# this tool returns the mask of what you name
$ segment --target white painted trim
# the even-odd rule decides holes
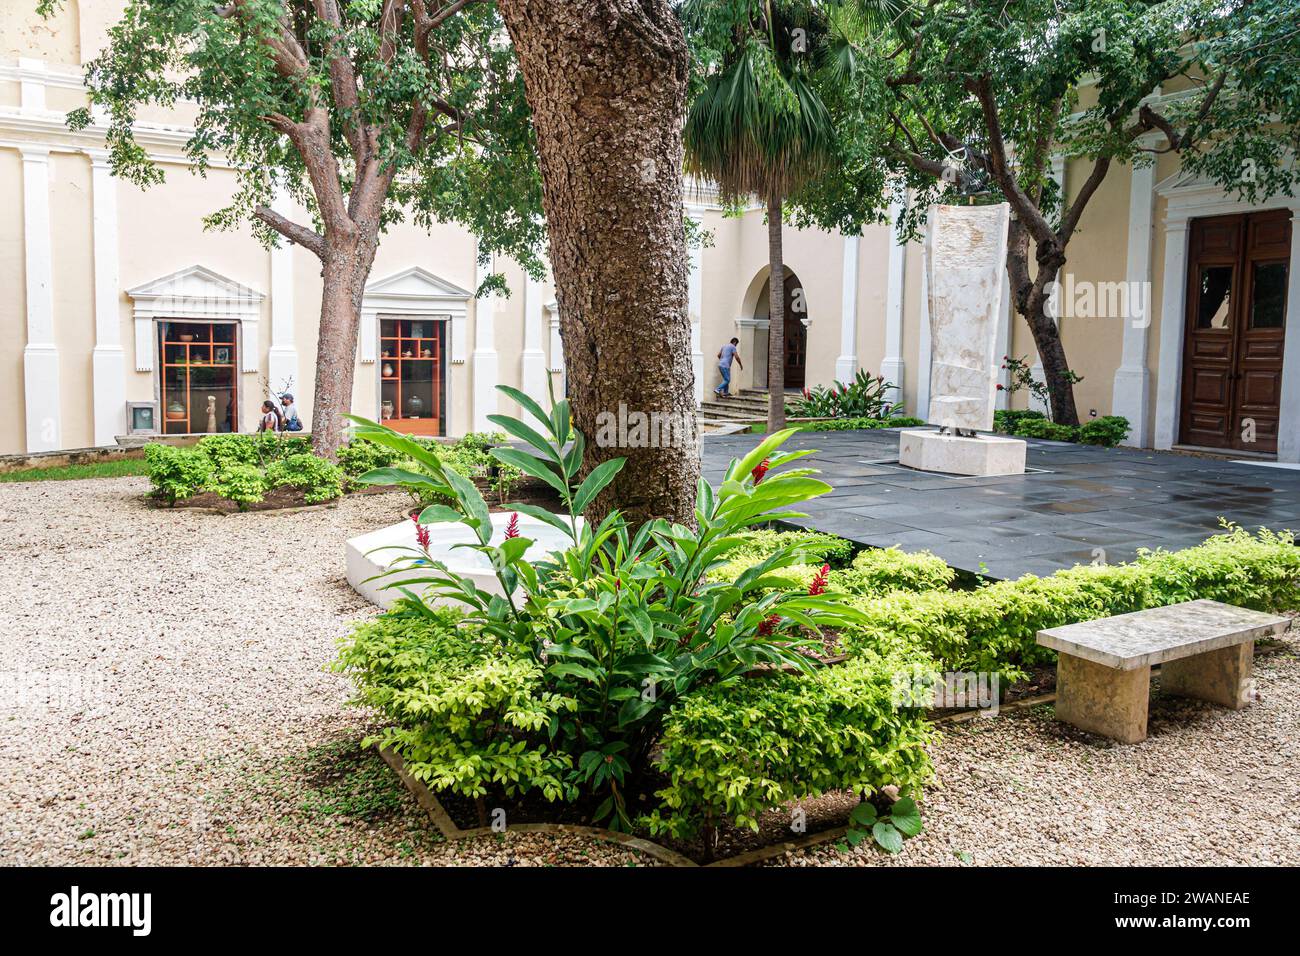
[[[1165,248],[1162,275],[1163,289],[1161,315],[1160,345],[1154,435],[1154,448],[1168,450],[1177,441],[1178,413],[1182,373],[1182,357],[1185,317],[1186,266],[1189,220],[1185,217],[1172,218],[1166,215]]]
[[[55,343],[52,274],[52,243],[49,194],[49,150],[40,146],[22,149],[24,244],[26,318],[26,341],[23,354],[26,449],[30,452],[57,450],[62,447],[58,351]]]
[[[546,304],[550,335],[550,356],[549,371],[553,376],[552,381],[557,398],[564,398],[567,394],[567,384],[562,332],[560,315],[557,303],[553,300]]]
[[[1281,387],[1278,444],[1277,458],[1279,462],[1300,462],[1300,208],[1293,207],[1291,243],[1288,278],[1286,327]]]
[[[136,350],[136,371],[153,372],[155,343],[154,324],[160,320],[229,321],[237,323],[241,370],[246,373],[260,372],[259,324],[265,295],[202,266],[195,265],[128,290],[126,294],[133,300]]]
[[[889,205],[889,246],[888,253],[886,303],[884,329],[884,355],[881,365],[880,374],[896,387],[887,398],[894,404],[904,402],[906,366],[903,350],[903,341],[907,263],[907,244],[899,241],[897,233],[898,224],[907,209],[904,203],[897,201]]]
[[[840,353],[836,362],[835,379],[846,383],[852,381],[858,370],[857,347],[858,266],[860,236],[843,236],[842,265],[842,293],[841,306]]]
[[[1127,418],[1132,427],[1124,444],[1139,447],[1149,447],[1151,437],[1149,423],[1151,377],[1146,360],[1150,330],[1152,303],[1149,298],[1152,276],[1151,248],[1155,197],[1153,164],[1131,169],[1126,267],[1126,279],[1129,290],[1139,288],[1145,291],[1139,296],[1143,314],[1134,316],[1130,297],[1129,314],[1124,316],[1122,358],[1113,378],[1112,413]]]
[[[701,330],[703,303],[703,247],[697,246],[689,249],[688,268],[688,313],[690,324],[690,340],[694,395],[697,407],[703,401],[705,384],[704,379],[704,359],[702,349],[702,335]],[[699,224],[701,217],[688,213]]]
[[[117,184],[109,168],[106,150],[89,151],[92,169],[93,243],[95,321],[96,336],[92,356],[93,423],[94,444],[98,446],[115,445],[117,436],[127,433],[126,402],[125,355],[121,340]]]
[[[288,388],[298,398],[304,384],[299,375],[299,358],[295,340],[294,303],[294,246],[286,241],[279,240],[277,246],[270,251],[271,293],[271,340],[268,356],[268,380],[272,389]],[[284,190],[277,190],[274,206],[277,212],[287,216],[291,210],[291,202]]]
[[[361,333],[359,341],[359,362],[372,365],[376,361],[379,336],[378,320],[380,315],[400,317],[426,317],[434,321],[450,321],[449,330],[454,338],[457,315],[464,319],[472,293],[416,265],[368,284],[363,295]]]
[[[472,431],[491,431],[495,428],[487,416],[498,412],[498,394],[495,388],[500,381],[500,360],[494,344],[495,320],[497,297],[494,292],[475,300],[475,347],[471,358],[472,400]],[[482,285],[484,265],[479,263],[476,267],[475,289]],[[495,272],[496,258],[494,254],[486,264],[486,271],[489,275]]]
[[[547,399],[545,355],[542,348],[543,321],[543,308],[542,283],[526,275],[524,293],[524,346],[521,356],[521,391],[545,407]]]
[[[46,111],[46,87],[48,80],[46,65],[43,60],[31,58],[20,58],[18,68],[15,72],[20,85],[20,104],[24,111],[40,113]]]

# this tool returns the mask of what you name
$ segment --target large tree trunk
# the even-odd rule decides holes
[[[595,502],[588,516],[597,520],[616,507],[635,521],[661,516],[692,525],[700,465],[690,346],[682,186],[682,120],[686,98],[687,51],[681,25],[666,0],[498,0],[521,65],[536,134],[569,393],[575,425],[588,437],[585,470],[617,456],[628,460],[618,478]],[[655,417],[661,428],[636,429],[637,413]],[[610,442],[610,421],[627,421]],[[683,425],[664,439],[663,423]]]
[[[375,243],[364,242],[356,243],[336,243],[327,248],[322,271],[323,283],[311,429],[313,450],[320,456],[335,460],[349,422],[343,416],[351,410],[362,300],[374,253]]]
[[[1029,270],[1029,234],[1014,216],[1009,229],[1007,265],[1013,300],[1017,311],[1025,320],[1031,331],[1047,385],[1052,419],[1057,423],[1077,426],[1079,421],[1067,359],[1057,323],[1047,314],[1048,285],[1058,277],[1065,262],[1064,255],[1040,248],[1036,274],[1031,277]]]
[[[770,278],[768,356],[768,379],[769,401],[767,430],[771,432],[784,428],[786,423],[784,376],[785,352],[784,334],[785,316],[785,293],[782,226],[782,196],[768,196],[767,207]]]

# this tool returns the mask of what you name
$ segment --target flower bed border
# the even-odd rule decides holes
[[[647,839],[599,827],[552,823],[529,823],[512,825],[507,828],[513,832],[551,834],[574,834],[635,849],[668,866],[692,868],[738,867],[771,859],[793,851],[823,844],[844,836],[848,826],[841,826],[720,859],[707,864],[699,864],[679,852]],[[430,817],[442,835],[450,841],[460,841],[495,834],[491,827],[463,829],[456,825],[433,791],[406,771],[403,759],[388,748],[380,748],[380,754]]]

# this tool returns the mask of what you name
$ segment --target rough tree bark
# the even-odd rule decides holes
[[[628,459],[619,477],[596,501],[589,515],[598,520],[616,507],[635,522],[661,516],[692,525],[700,464],[687,307],[687,279],[682,197],[682,119],[686,100],[687,50],[680,22],[666,0],[497,0],[522,68],[536,133],[567,378],[575,425],[588,437],[585,471],[612,457]],[[642,447],[632,427],[613,446],[602,447],[595,441],[602,415],[629,418],[636,411],[679,426],[668,441],[650,429],[651,447]]]
[[[784,336],[785,314],[785,295],[782,224],[782,196],[768,196],[767,205],[769,260],[770,273],[769,288],[768,382],[769,401],[767,430],[771,432],[784,428],[786,423],[784,376],[785,347]]]

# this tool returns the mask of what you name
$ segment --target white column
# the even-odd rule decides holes
[[[1156,395],[1154,447],[1158,449],[1170,449],[1177,440],[1185,309],[1186,264],[1188,232],[1188,219],[1180,218],[1166,221],[1165,251],[1162,277],[1163,289],[1161,315],[1159,370]]]
[[[905,210],[903,202],[893,202],[889,209],[889,222],[890,236],[888,257],[884,355],[881,365],[880,374],[896,387],[887,399],[896,404],[904,400],[905,361],[903,355],[903,336],[907,258],[907,246],[898,239],[897,226]],[[923,312],[921,324],[927,328],[924,334],[928,336],[928,325]]]
[[[1137,447],[1150,447],[1149,413],[1150,375],[1146,360],[1150,325],[1152,320],[1150,295],[1151,281],[1151,246],[1154,200],[1154,164],[1131,169],[1126,271],[1127,299],[1121,363],[1114,376],[1112,404],[1112,414],[1127,417],[1132,427],[1125,444]]]
[[[126,434],[126,372],[124,351],[121,341],[118,238],[118,215],[116,182],[110,173],[107,150],[88,150],[92,167],[93,239],[95,320],[96,337],[92,355],[93,421],[94,443],[98,446],[115,445],[117,436]]]
[[[702,245],[697,245],[688,250],[689,260],[688,285],[688,313],[691,326],[691,356],[695,399],[697,406],[703,401],[705,388],[701,330],[703,299],[703,265],[704,251]],[[698,225],[702,222],[700,217],[688,208],[686,215]]]
[[[921,287],[919,318],[917,388],[917,407],[915,416],[929,421],[929,407],[931,384],[931,366],[932,362],[929,306],[929,268],[927,244],[922,243],[922,254]]]
[[[1288,271],[1286,330],[1281,387],[1279,429],[1277,458],[1279,462],[1300,462],[1300,207],[1293,207],[1292,224],[1292,238]]]
[[[46,95],[46,82],[44,76],[35,74],[45,74],[47,69],[45,60],[38,58],[19,58],[18,65],[23,74],[20,83],[20,107],[24,113],[47,112]]]
[[[27,338],[24,350],[24,380],[26,447],[29,452],[56,450],[62,448],[58,352],[55,344],[52,278],[52,254],[49,197],[49,149],[44,147],[22,147],[24,206],[26,328]]]
[[[859,235],[843,236],[843,253],[840,344],[840,353],[836,362],[835,379],[847,383],[852,381],[857,372],[857,327]]]
[[[549,372],[558,374],[558,378],[553,380],[554,392],[557,400],[566,397],[566,387],[564,355],[559,313],[557,304],[553,302],[546,306],[549,317],[550,338],[549,343],[550,355]]]
[[[521,391],[545,406],[547,401],[545,354],[542,349],[543,321],[542,283],[526,275],[524,294],[524,347],[521,359]]]
[[[292,244],[282,240],[271,252],[271,342],[268,359],[268,377],[272,389],[287,389],[295,394],[296,400],[305,387],[299,378],[299,359],[295,344],[294,311],[294,250]],[[275,210],[286,216],[290,213],[288,196],[282,191],[277,191]],[[373,331],[373,327],[363,322],[363,328],[368,332]]]
[[[475,346],[471,361],[472,383],[472,431],[492,431],[496,427],[486,418],[490,414],[494,414],[498,411],[496,387],[500,380],[499,367],[499,357],[494,346],[494,327],[497,298],[494,292],[475,300]],[[479,263],[476,267],[475,292],[486,276],[495,272],[495,255],[485,266]]]
[[[1002,367],[1005,363],[1004,357],[1010,354],[1013,318],[1016,313],[1011,297],[1009,274],[1004,265],[1002,270],[1001,289],[1001,297],[1002,307],[995,339],[995,356],[1000,366],[996,382],[1004,387],[996,391],[995,400],[995,409],[1005,409],[1009,407],[1009,394],[1005,389],[1010,383],[1010,371]]]

